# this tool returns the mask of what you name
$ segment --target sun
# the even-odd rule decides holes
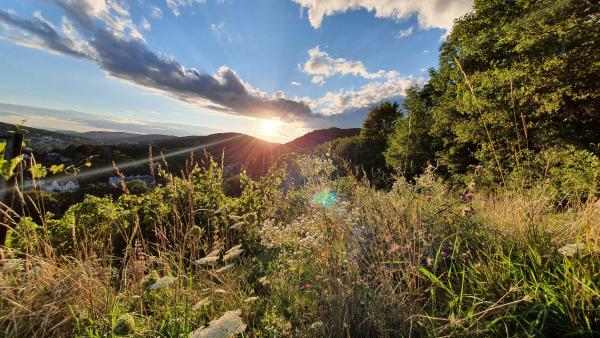
[[[268,135],[269,136],[275,136],[277,131],[277,128],[280,123],[278,120],[263,120],[262,123],[262,127],[264,134]]]

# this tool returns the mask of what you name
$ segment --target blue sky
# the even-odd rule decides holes
[[[406,88],[426,82],[426,69],[437,65],[437,48],[453,19],[467,12],[472,6],[471,0],[391,0],[386,2],[374,0],[129,0],[4,0],[0,7],[0,121],[12,122],[26,117],[29,126],[83,131],[101,129],[148,133],[153,132],[177,135],[204,134],[221,131],[243,132],[273,141],[285,141],[318,127],[358,127],[370,106],[387,99],[400,100]]]

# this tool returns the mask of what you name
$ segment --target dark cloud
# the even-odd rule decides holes
[[[27,43],[33,46],[68,55],[79,57],[87,57],[86,53],[78,47],[75,41],[61,34],[49,23],[39,15],[30,20],[21,18],[9,11],[0,10],[0,22],[3,22],[10,26],[15,27],[32,35],[36,39],[27,41],[22,37],[14,35],[5,35],[5,37],[18,43]]]

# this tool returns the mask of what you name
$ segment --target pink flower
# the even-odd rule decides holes
[[[441,256],[445,258],[446,257],[448,256],[448,253],[444,250],[441,251]]]
[[[483,169],[484,168],[483,165],[480,164],[475,167],[475,172],[476,174],[481,172]]]
[[[304,284],[303,287],[302,285],[300,289],[307,289],[312,288],[313,285],[309,283]]]
[[[431,201],[432,200],[432,196],[430,195],[428,195],[425,197],[427,201]]]
[[[473,193],[469,192],[465,194],[463,198],[465,202],[471,202],[473,199],[473,195],[474,197]]]
[[[400,245],[396,244],[398,243],[393,243],[390,247],[387,252],[391,254],[392,253],[396,251],[400,248]]]

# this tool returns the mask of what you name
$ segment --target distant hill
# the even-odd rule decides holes
[[[265,141],[252,136],[239,133],[218,133],[205,136],[192,136],[180,137],[156,134],[145,135],[121,132],[96,131],[81,133],[66,131],[57,132],[33,128],[27,128],[26,138],[31,148],[38,154],[41,161],[52,161],[45,153],[58,148],[61,154],[77,163],[91,156],[95,157],[93,161],[95,168],[101,167],[107,169],[89,177],[90,182],[97,181],[105,181],[107,177],[114,174],[112,166],[113,161],[128,174],[145,174],[148,167],[144,160],[147,156],[148,146],[152,146],[154,155],[163,154],[169,165],[169,169],[178,172],[185,169],[185,162],[192,151],[196,159],[202,158],[205,151],[212,155],[214,159],[220,162],[224,153],[224,165],[227,176],[235,175],[244,167],[252,177],[266,173],[273,163],[283,154],[293,152],[308,152],[318,145],[339,138],[357,135],[361,129],[348,129],[332,128],[313,131],[290,142],[283,144]],[[9,130],[13,130],[14,126],[0,122],[0,133],[5,133]],[[127,163],[140,162],[132,166]]]
[[[145,144],[143,143],[151,144],[163,139],[177,138],[174,136],[158,134],[138,134],[123,132],[94,131],[93,131],[88,132],[80,133],[81,136],[101,142],[105,144]]]
[[[320,144],[328,142],[339,138],[355,136],[359,134],[361,129],[359,128],[344,129],[333,127],[334,128],[315,130],[293,140],[285,144],[295,149],[312,149]]]
[[[27,146],[40,152],[49,151],[58,148],[60,149],[65,148],[71,145],[94,144],[98,144],[99,143],[95,140],[81,136],[81,134],[69,134],[41,129],[26,127],[26,132],[25,137],[27,142]],[[0,122],[0,134],[7,134],[8,132],[16,130],[16,125]]]

